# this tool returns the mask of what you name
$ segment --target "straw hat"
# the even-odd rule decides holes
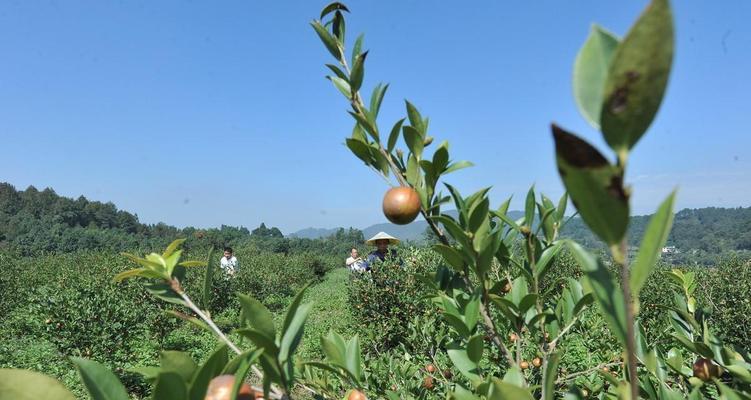
[[[384,232],[380,232],[374,236],[366,241],[365,243],[369,245],[375,245],[377,240],[388,240],[390,245],[391,244],[395,245],[400,242],[398,239]]]

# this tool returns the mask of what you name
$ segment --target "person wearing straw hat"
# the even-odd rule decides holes
[[[396,259],[396,250],[392,249],[389,253],[388,248],[389,244],[395,245],[399,243],[398,239],[384,232],[380,232],[366,241],[366,244],[371,245],[375,245],[377,248],[368,255],[366,262],[366,270],[370,270],[373,263],[377,260],[384,261],[387,256]]]

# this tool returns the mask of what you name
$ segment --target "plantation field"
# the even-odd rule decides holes
[[[137,281],[114,284],[111,277],[131,266],[132,262],[119,255],[99,251],[29,257],[5,253],[0,254],[0,367],[36,370],[60,379],[79,399],[88,397],[68,357],[81,356],[96,360],[111,368],[123,382],[134,398],[148,398],[150,385],[135,371],[140,367],[158,365],[161,350],[179,350],[189,352],[195,360],[205,359],[218,344],[215,336],[165,312],[170,309],[181,309],[156,300]],[[303,301],[314,303],[298,353],[304,359],[322,359],[319,337],[333,330],[347,337],[358,335],[363,343],[363,354],[372,382],[420,397],[435,397],[423,386],[425,375],[424,366],[431,363],[444,370],[453,370],[443,350],[450,327],[436,314],[437,308],[425,296],[429,288],[417,277],[437,269],[442,262],[432,250],[423,248],[400,248],[403,267],[386,264],[365,279],[351,274],[334,255],[326,259],[323,276],[311,268],[310,254],[282,255],[250,247],[241,247],[236,250],[242,262],[239,275],[229,282],[217,272],[214,282],[214,299],[210,307],[217,324],[227,333],[238,326],[239,304],[231,293],[251,293],[273,311],[277,325],[281,324],[284,309],[298,289],[308,282],[313,282]],[[751,322],[751,307],[747,295],[751,290],[751,273],[748,260],[726,259],[715,268],[697,270],[700,284],[697,293],[699,303],[711,306],[711,320],[724,340],[741,348],[751,348],[751,335],[746,328]],[[585,313],[562,349],[561,369],[573,376],[595,365],[611,365],[618,356],[618,348],[604,321],[593,309]],[[641,297],[642,320],[649,336],[659,338],[668,326],[666,315],[659,307],[668,305],[671,300],[665,288],[669,284],[659,268],[649,279]],[[543,286],[555,290],[557,278],[581,275],[571,257],[561,256]],[[186,285],[189,293],[200,299],[202,269],[188,270]],[[578,384],[595,390],[605,382],[594,374],[583,374],[577,380]],[[486,353],[481,363],[492,371],[499,362],[494,354]],[[530,353],[521,356],[530,361],[537,355]],[[454,370],[450,374],[457,380],[461,372]]]

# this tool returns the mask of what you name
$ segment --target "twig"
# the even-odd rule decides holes
[[[624,297],[624,303],[626,310],[626,324],[627,334],[626,338],[627,356],[627,360],[631,393],[631,399],[634,400],[638,399],[639,387],[637,367],[634,322],[634,311],[632,295],[630,285],[630,273],[628,264],[627,249],[627,242],[625,238],[621,242],[618,257],[614,257],[621,265],[621,284]]]
[[[621,362],[611,362],[609,363],[604,363],[590,369],[567,375],[563,377],[558,378],[555,382],[557,384],[563,383],[579,376],[586,375],[606,367],[611,367],[621,365]]]

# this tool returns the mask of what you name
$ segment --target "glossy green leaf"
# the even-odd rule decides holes
[[[455,343],[447,346],[447,353],[454,366],[467,378],[471,381],[476,382],[480,380],[479,372],[477,369],[477,363],[473,362],[468,355],[466,349]]]
[[[652,270],[667,240],[672,224],[674,215],[673,208],[675,197],[675,191],[668,196],[668,197],[660,206],[655,214],[651,218],[639,247],[638,255],[631,269],[631,273],[630,282],[633,295],[636,299],[641,289]]]
[[[308,303],[301,305],[296,309],[292,319],[282,335],[280,345],[280,353],[279,358],[282,363],[289,360],[294,353],[301,339],[302,339],[304,324],[312,308],[312,303]]]
[[[331,35],[325,27],[318,21],[312,21],[311,25],[319,37],[333,57],[337,60],[341,60],[343,56],[341,49],[336,42],[335,38]]]
[[[345,81],[349,81],[349,77],[345,74],[345,72],[341,70],[338,66],[331,64],[326,64],[326,67],[330,70],[339,78]]]
[[[483,223],[487,221],[488,217],[489,205],[489,198],[483,198],[483,199],[471,207],[469,214],[468,228],[470,232],[477,232]]]
[[[558,353],[554,353],[549,356],[543,372],[542,386],[543,384],[544,394],[545,394],[542,400],[553,400],[555,395],[555,383],[558,373],[558,364],[560,360],[560,357]]]
[[[472,362],[479,364],[480,360],[481,360],[484,348],[483,341],[483,334],[478,334],[473,336],[468,340],[467,347],[467,355]]]
[[[525,220],[524,224],[530,227],[532,226],[534,221],[535,207],[535,198],[534,185],[528,191],[525,202]]]
[[[93,400],[128,400],[129,398],[125,388],[115,374],[102,364],[91,360],[71,356],[70,360],[75,364],[83,383]]]
[[[235,374],[238,370],[243,364],[252,364],[263,353],[263,349],[259,348],[257,349],[249,350],[242,353],[238,355],[227,363],[222,370],[222,374]]]
[[[350,151],[367,165],[371,165],[371,160],[372,162],[369,146],[362,141],[356,139],[348,138],[345,140],[346,144]]]
[[[167,258],[174,254],[175,251],[184,243],[186,239],[184,238],[180,238],[182,239],[177,239],[170,243],[164,252],[162,256],[162,257]]]
[[[153,284],[143,285],[147,292],[160,299],[167,302],[181,305],[186,306],[185,302],[180,295],[175,292],[169,284],[165,283],[155,283]]]
[[[622,290],[614,278],[600,260],[581,247],[579,244],[570,241],[566,243],[585,274],[583,281],[584,285],[590,290],[600,307],[599,310],[605,320],[610,328],[611,332],[625,345],[626,341],[626,328],[625,303]]]
[[[359,382],[362,378],[361,350],[358,337],[355,336],[349,340],[347,344],[346,355],[346,368],[350,373]]]
[[[613,56],[605,85],[600,122],[603,134],[610,147],[620,154],[632,148],[646,131],[658,110],[664,94],[671,68],[674,43],[673,19],[668,0],[653,0],[617,48]]]
[[[62,383],[55,379],[38,372],[28,370],[16,369],[0,369],[0,399],[15,400],[39,400],[43,399],[58,400],[75,400],[75,397]]]
[[[254,329],[262,333],[272,340],[276,340],[276,329],[272,313],[259,301],[249,296],[242,294],[237,294],[242,308],[243,315],[246,321],[250,322],[250,326]]]
[[[406,119],[402,118],[394,124],[391,131],[389,136],[388,143],[387,152],[390,153],[393,151],[396,146],[403,124]]]
[[[361,54],[361,51],[364,39],[364,34],[361,33],[356,39],[354,44],[353,47],[352,52],[351,63],[354,64],[357,56]]]
[[[608,245],[613,245],[620,242],[625,235],[629,220],[629,208],[628,197],[623,188],[622,173],[619,168],[612,165],[590,144],[574,135],[565,131],[554,124],[552,128],[555,140],[558,169],[564,184],[577,209],[585,223]]]
[[[237,399],[237,395],[253,365],[253,363],[262,353],[262,351],[256,351],[251,353],[241,361],[234,373],[235,379],[233,383],[232,390],[230,395],[230,399]]]
[[[437,244],[433,246],[433,250],[440,254],[449,265],[458,271],[463,271],[464,264],[464,260],[461,254],[457,250],[452,247],[441,244]]]
[[[240,329],[235,332],[251,340],[255,344],[257,348],[263,349],[263,356],[267,356],[275,359],[279,353],[279,348],[276,344],[275,341],[269,338],[264,334],[254,329],[246,328],[248,329]]]
[[[417,158],[421,157],[423,151],[424,145],[422,137],[418,130],[412,126],[407,125],[402,127],[404,139],[406,144],[408,148]]]
[[[364,75],[364,65],[368,52],[366,51],[356,57],[352,69],[350,76],[350,88],[352,96],[359,90],[362,84]]]
[[[184,381],[189,382],[192,378],[198,368],[198,366],[188,353],[177,351],[162,351],[160,358],[160,364],[162,371],[177,373]]]
[[[321,336],[321,348],[329,361],[342,367],[346,366],[347,363],[346,358],[346,347],[343,338],[338,334],[332,330],[325,336]]]
[[[533,400],[534,398],[527,389],[502,381],[496,378],[492,378],[492,383],[487,398],[490,400]]]
[[[444,174],[448,174],[464,168],[472,167],[474,164],[468,161],[459,161],[453,163],[448,166],[444,172]]]
[[[351,99],[352,95],[352,90],[349,82],[337,76],[326,76],[332,83],[347,99]]]
[[[340,2],[332,2],[323,8],[320,17],[321,20],[327,15],[338,10],[349,12],[349,10],[345,5]]]
[[[227,346],[223,345],[213,352],[209,357],[196,371],[191,381],[189,389],[189,400],[202,400],[204,397],[210,381],[215,377],[220,375],[228,360]]]
[[[550,269],[554,264],[555,258],[560,251],[563,247],[563,241],[556,241],[550,246],[545,249],[542,253],[540,257],[537,261],[535,265],[535,275],[539,278],[543,278]]]
[[[163,372],[158,375],[152,390],[152,400],[175,400],[188,398],[188,390],[186,382],[177,372]]]
[[[370,101],[370,108],[369,110],[372,115],[374,120],[378,115],[382,101],[389,86],[388,84],[379,83],[374,89]]]
[[[410,122],[410,125],[415,128],[418,132],[420,137],[425,133],[425,128],[422,116],[414,105],[408,101],[405,100],[407,110],[407,114]]]
[[[618,38],[595,23],[591,28],[589,35],[576,58],[574,66],[573,82],[574,96],[579,110],[588,122],[596,129],[600,129],[600,118],[604,88],[610,66],[611,61],[619,42]]]
[[[375,125],[363,115],[351,111],[347,111],[363,128],[376,142],[380,142],[379,134]]]

